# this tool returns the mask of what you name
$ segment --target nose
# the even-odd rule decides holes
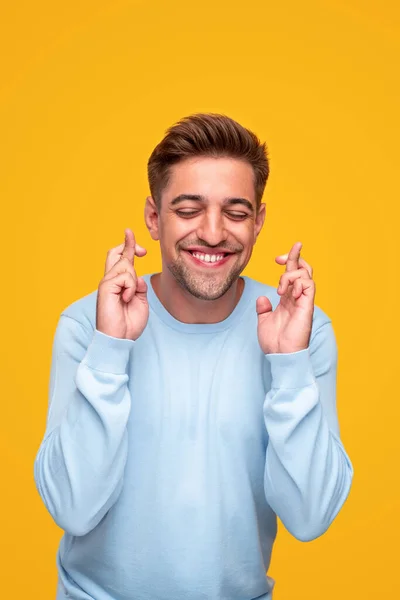
[[[228,232],[226,231],[223,217],[219,211],[208,211],[202,218],[197,229],[197,236],[211,246],[218,246],[221,242],[226,240],[228,236]]]

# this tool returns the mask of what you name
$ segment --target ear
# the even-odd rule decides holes
[[[256,216],[254,229],[255,233],[255,238],[256,240],[263,226],[265,220],[266,212],[266,207],[265,203],[261,203],[258,211]]]
[[[159,226],[158,219],[159,215],[157,207],[155,202],[151,195],[146,198],[144,214],[146,225],[153,240],[159,240]]]

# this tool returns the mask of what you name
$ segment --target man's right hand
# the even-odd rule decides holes
[[[136,244],[135,237],[131,229],[126,229],[124,243],[108,251],[105,268],[104,276],[99,285],[98,290],[96,310],[96,328],[103,333],[118,338],[136,340],[142,333],[146,326],[149,314],[149,309],[147,297],[147,285],[142,277],[137,277],[134,267],[134,256],[143,257],[148,251]]]

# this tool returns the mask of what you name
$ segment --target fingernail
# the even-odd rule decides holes
[[[282,255],[280,255],[279,258],[286,259],[288,258],[288,253]]]

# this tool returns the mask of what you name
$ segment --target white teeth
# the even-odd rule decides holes
[[[223,254],[219,255],[212,255],[193,252],[193,256],[205,262],[217,262],[223,259],[224,255]]]

